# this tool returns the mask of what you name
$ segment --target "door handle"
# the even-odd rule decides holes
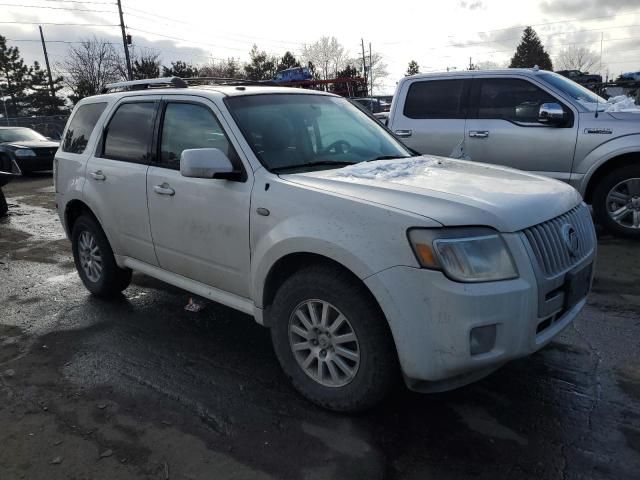
[[[103,174],[101,170],[97,170],[99,171],[91,172],[90,175],[94,180],[98,181],[102,181],[106,180],[106,176]]]
[[[405,138],[410,137],[412,134],[412,130],[408,129],[404,130],[395,130],[394,132],[398,137]]]
[[[164,184],[154,186],[153,188],[156,193],[162,195],[172,196],[175,194],[175,190],[168,185],[167,183],[162,183]]]
[[[474,138],[485,138],[489,137],[489,131],[481,131],[471,130],[473,131],[469,131],[469,137]]]

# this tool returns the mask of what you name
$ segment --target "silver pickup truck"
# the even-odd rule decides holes
[[[386,125],[408,146],[420,152],[507,166],[562,180],[574,186],[593,207],[597,221],[612,233],[640,239],[640,112],[612,112],[604,99],[574,82],[554,73],[533,68],[492,71],[471,71],[416,75],[404,78],[399,82]]]

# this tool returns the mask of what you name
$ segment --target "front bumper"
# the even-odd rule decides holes
[[[16,157],[14,161],[20,173],[26,173],[42,171],[52,170],[54,157],[52,156],[36,156],[34,157],[24,157],[20,158]]]
[[[365,282],[379,302],[388,320],[395,342],[402,370],[410,388],[423,391],[440,391],[452,389],[482,378],[508,361],[531,354],[543,347],[572,322],[587,302],[585,297],[547,322],[539,316],[538,281],[520,234],[508,234],[503,236],[509,246],[519,271],[519,278],[513,280],[471,284],[451,281],[440,272],[403,266],[390,268],[368,278]],[[495,343],[488,352],[472,355],[470,343],[471,332],[474,328],[496,325]],[[580,268],[593,262],[593,256],[581,263]]]

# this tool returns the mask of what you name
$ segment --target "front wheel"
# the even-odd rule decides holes
[[[596,220],[611,233],[636,239],[640,239],[640,166],[631,165],[614,170],[603,178],[595,189],[593,197],[593,206]]]
[[[361,411],[378,403],[386,396],[394,385],[399,370],[394,344],[386,321],[375,302],[361,284],[347,273],[331,267],[313,266],[300,271],[285,281],[278,291],[269,313],[272,324],[272,339],[277,356],[282,367],[296,389],[310,401],[330,410],[349,412]]]

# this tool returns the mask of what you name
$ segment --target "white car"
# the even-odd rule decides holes
[[[78,273],[90,293],[111,297],[128,287],[133,269],[254,316],[257,322],[270,328],[277,357],[294,386],[311,401],[330,409],[355,412],[379,402],[395,385],[401,374],[410,389],[429,392],[451,389],[484,377],[508,361],[537,351],[568,326],[584,306],[593,275],[596,239],[589,212],[576,190],[561,182],[503,167],[412,154],[381,124],[341,97],[321,92],[277,87],[235,85],[188,88],[180,78],[121,83],[112,87],[123,91],[82,99],[73,111],[56,158],[55,180],[58,214],[71,240]]]

